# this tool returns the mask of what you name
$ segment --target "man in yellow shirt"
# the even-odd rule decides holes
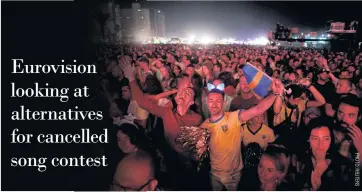
[[[243,167],[241,152],[242,128],[241,129],[242,122],[245,122],[254,117],[263,114],[266,110],[272,106],[277,96],[283,92],[284,88],[282,84],[279,80],[273,80],[272,87],[273,94],[260,101],[258,105],[247,110],[242,111],[240,110],[232,112],[223,112],[224,98],[223,86],[215,86],[209,91],[207,103],[210,113],[210,117],[199,127],[208,129],[210,133],[210,145],[211,179],[212,189],[215,190],[220,191],[224,189],[235,191],[237,188],[241,175],[241,171]]]
[[[275,141],[275,138],[274,131],[270,128],[267,125],[263,124],[264,117],[263,113],[262,115],[256,116],[254,117],[245,124],[242,125],[243,129],[242,137],[243,136],[242,142],[245,147],[250,143],[254,142],[259,144],[262,149],[264,149],[267,147],[268,143],[271,143]]]

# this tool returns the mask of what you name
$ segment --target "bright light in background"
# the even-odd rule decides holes
[[[187,38],[187,42],[190,44],[192,44],[195,40],[196,35],[195,37],[195,35],[191,35]]]
[[[253,40],[248,39],[248,42],[247,40],[246,44],[253,45],[267,45],[269,41],[267,38],[263,37],[258,37],[260,38],[257,38]]]
[[[209,36],[203,35],[205,36],[201,37],[200,42],[203,44],[208,44],[212,42],[213,41],[212,38],[209,37]]]

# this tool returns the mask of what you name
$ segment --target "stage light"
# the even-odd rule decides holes
[[[208,44],[212,42],[212,39],[209,37],[205,35],[205,36],[202,37],[200,41],[202,44]]]
[[[191,35],[190,37],[189,35],[188,42],[191,43],[195,41],[195,35]]]

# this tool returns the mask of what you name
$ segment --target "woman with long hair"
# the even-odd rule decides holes
[[[299,179],[297,179],[300,187],[307,190],[348,190],[352,189],[354,180],[351,174],[352,172],[352,164],[349,160],[338,153],[334,143],[334,136],[332,127],[334,123],[328,119],[318,117],[310,121],[308,125],[308,143],[306,151],[302,158],[301,174]]]

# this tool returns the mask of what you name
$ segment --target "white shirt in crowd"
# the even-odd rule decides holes
[[[150,114],[145,110],[138,106],[137,102],[134,100],[132,100],[129,105],[128,108],[127,113],[130,114],[131,114],[136,117],[137,120],[144,120],[148,118],[148,114]]]

